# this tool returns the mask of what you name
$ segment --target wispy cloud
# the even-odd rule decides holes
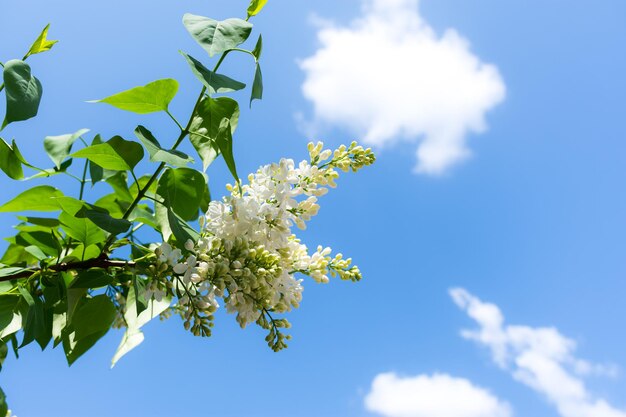
[[[393,373],[383,373],[375,377],[371,389],[365,400],[366,408],[370,411],[375,412],[387,417],[508,417],[512,415],[508,404],[500,400],[485,389],[476,386],[466,379],[453,377],[445,374],[421,375],[410,377],[400,377]]]
[[[313,55],[300,63],[306,77],[302,87],[304,96],[314,104],[314,115],[307,124],[316,128],[327,125],[343,127],[362,137],[367,144],[382,146],[401,140],[418,141],[416,172],[437,175],[471,155],[466,143],[468,133],[480,133],[486,129],[485,114],[504,99],[505,87],[497,68],[483,62],[471,52],[469,42],[453,29],[448,29],[439,37],[418,12],[418,0],[363,0],[362,15],[345,28],[326,22],[319,27],[318,36],[320,47]]]
[[[450,291],[451,296],[456,304],[478,323],[479,328],[474,330],[465,330],[461,333],[464,338],[472,340],[490,349],[493,361],[501,368],[510,372],[515,379],[543,395],[556,407],[562,417],[626,417],[626,411],[617,409],[609,404],[605,399],[594,396],[585,385],[585,376],[592,374],[605,374],[612,375],[616,372],[614,367],[593,364],[575,356],[576,342],[563,336],[556,328],[505,325],[504,316],[496,305],[484,302],[463,289],[458,288]]]

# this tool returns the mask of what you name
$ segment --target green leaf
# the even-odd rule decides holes
[[[251,1],[247,10],[248,18],[249,18],[256,15],[263,9],[267,2],[267,0],[251,0]]]
[[[104,143],[93,145],[75,152],[71,156],[79,158],[86,158],[105,169],[121,171],[132,170],[143,157],[144,153],[142,146],[135,142],[125,140],[118,136],[116,136]]]
[[[12,179],[17,180],[21,179],[24,177],[21,160],[16,156],[14,148],[12,147],[1,138],[0,139],[0,168],[6,175]]]
[[[68,159],[61,163],[60,168],[55,167],[48,169],[42,169],[36,168],[29,164],[22,162],[26,165],[41,172],[23,179],[25,180],[29,180],[37,178],[47,178],[67,171],[67,169],[71,166],[73,159]],[[14,149],[16,149],[14,143]]]
[[[130,287],[126,302],[127,309],[124,314],[124,318],[127,324],[127,330],[113,358],[111,367],[114,367],[117,362],[122,357],[141,343],[144,338],[140,328],[154,318],[159,316],[163,312],[170,306],[171,302],[170,298],[164,298],[160,301],[153,299],[147,301],[147,308],[142,312],[138,314],[136,307],[136,299],[135,288]]]
[[[60,209],[70,215],[75,216],[77,212],[84,208],[86,203],[85,202],[72,197],[62,196],[64,197],[57,197],[56,200]]]
[[[41,211],[48,212],[60,210],[56,198],[63,197],[63,193],[54,187],[43,185],[41,186],[37,186],[25,191],[0,207],[0,212]]]
[[[105,240],[105,236],[102,230],[92,222],[85,218],[78,218],[70,215],[64,212],[58,217],[62,224],[61,225],[62,229],[71,237],[87,246],[103,242]]]
[[[44,147],[47,153],[56,166],[56,167],[60,169],[62,161],[69,155],[72,145],[79,137],[90,131],[87,129],[82,129],[72,134],[68,134],[57,136],[49,136],[44,139]]]
[[[49,256],[57,256],[61,248],[57,239],[48,231],[32,231],[30,232],[21,232],[17,234],[13,240],[7,239],[12,243],[14,243],[24,248],[31,245],[36,246]]]
[[[14,312],[10,323],[4,329],[0,330],[0,339],[5,339],[7,336],[12,335],[19,331],[22,327],[23,322],[21,314],[18,312]]]
[[[233,176],[238,185],[240,181],[237,172],[233,154],[232,145],[233,141],[231,128],[230,123],[228,119],[223,119],[216,141],[219,149],[226,163],[229,170]]]
[[[42,249],[37,246],[33,245],[31,245],[24,248],[26,252],[27,252],[40,261],[45,259],[49,257],[42,251]]]
[[[194,58],[182,52],[179,52],[185,57],[193,73],[203,84],[206,87],[209,94],[224,93],[241,90],[245,88],[245,84],[230,78],[224,75],[218,74],[206,68],[204,65]]]
[[[34,340],[39,344],[42,350],[44,350],[52,336],[51,331],[51,322],[48,322],[44,314],[43,304],[38,296],[33,297],[27,290],[22,287],[18,287],[23,300],[28,304],[28,311],[24,325],[24,336],[20,348],[26,346]]]
[[[147,128],[140,125],[135,130],[135,134],[149,152],[150,160],[154,162],[164,162],[174,166],[184,167],[189,163],[195,162],[192,158],[180,151],[174,150],[166,150],[162,148],[158,141]]]
[[[145,195],[149,196],[153,198],[156,191],[157,185],[157,181],[152,180],[152,175],[147,174],[138,178],[137,184],[139,184],[139,188],[142,189],[148,185],[148,181],[150,184],[146,191]],[[138,193],[138,189],[134,185],[130,191],[133,199],[137,197]]]
[[[0,282],[0,295],[9,291],[13,288],[13,284],[11,282],[7,281],[2,281],[4,282]]]
[[[73,318],[72,323],[75,333],[76,340],[80,340],[94,333],[98,333],[109,330],[116,316],[116,309],[109,297],[103,294],[88,299],[76,312]]]
[[[201,199],[200,206],[200,210],[205,213],[208,209],[209,204],[211,201],[211,195],[209,187],[209,180],[208,176],[205,175],[207,174],[203,174],[205,180],[205,184],[206,184],[203,191],[204,191]]]
[[[29,217],[31,216],[17,216],[17,218],[25,222],[31,223],[31,224],[40,226],[48,228],[54,228],[59,226],[60,222],[55,218]]]
[[[101,207],[107,210],[113,217],[121,218],[129,204],[125,201],[121,201],[118,197],[117,193],[116,192],[109,194],[102,197],[95,202],[95,206]]]
[[[262,35],[260,34],[256,44],[253,50],[252,51],[253,56],[255,57],[256,61],[259,61],[262,53],[263,46]]]
[[[89,161],[89,167],[91,183],[92,188],[97,182],[99,182],[104,179],[107,179],[112,176],[118,173],[118,171],[112,170],[105,170],[100,166],[92,161]],[[91,145],[95,145],[102,144],[103,142],[99,134],[94,137]]]
[[[249,37],[253,25],[241,19],[233,18],[222,21],[215,20],[205,17],[186,13],[183,17],[183,23],[187,30],[196,41],[208,52],[211,57],[217,54],[233,48],[241,44]]]
[[[3,416],[8,415],[8,405],[6,401],[6,396],[3,390],[0,387],[0,416]]]
[[[111,216],[107,210],[96,206],[87,205],[76,213],[76,217],[83,217],[87,218],[102,229],[114,235],[126,232],[130,228],[131,224],[128,220],[115,218]]]
[[[80,304],[84,298],[85,294],[87,293],[87,289],[79,288],[67,288],[67,301],[66,306],[67,320],[70,324]],[[72,274],[67,272],[63,272],[62,276],[66,284],[69,285],[74,278]]]
[[[171,228],[169,224],[168,213],[168,208],[162,204],[155,202],[155,221],[157,225],[157,230],[162,234],[162,240],[165,242],[169,241],[170,237],[172,236],[172,232]]]
[[[12,140],[12,145],[13,151],[17,159],[23,164],[29,167],[34,168],[32,165],[27,162],[21,153],[15,141],[16,140]]]
[[[52,46],[58,42],[58,40],[48,40],[47,36],[50,24],[45,26],[45,27],[32,45],[27,53],[24,58],[25,59],[31,55],[37,54],[42,52],[49,51],[52,47]],[[2,415],[0,412],[0,416]]]
[[[77,278],[70,284],[70,288],[98,288],[106,286],[110,284],[114,281],[113,277],[106,272],[107,271],[102,269],[96,268],[91,268],[93,269],[79,271]]]
[[[204,177],[201,173],[196,170],[187,168],[170,169],[165,171],[159,180],[157,194],[164,199],[163,204],[170,208],[184,220],[197,220],[200,204],[203,196],[205,192],[206,184]]]
[[[8,347],[6,343],[1,341],[0,342],[0,371],[2,370],[2,366],[8,354]],[[0,388],[0,406],[1,407],[2,397],[1,399],[2,393]],[[0,416],[2,412],[1,408],[0,409]]]
[[[53,346],[55,347],[62,341],[63,337],[63,332],[67,325],[67,313],[63,312],[64,313],[54,313],[52,320],[52,335],[54,342]]]
[[[209,97],[205,97],[199,104],[190,126],[190,140],[203,161],[203,169],[206,170],[219,154],[220,150],[216,142],[222,120],[228,118],[233,134],[237,126],[240,112],[238,103],[233,99],[226,97],[213,98]]]
[[[121,342],[117,349],[115,354],[111,362],[111,368],[113,368],[120,359],[143,342],[144,338],[143,331],[136,329],[128,329],[124,334]]]
[[[6,115],[0,131],[11,122],[27,120],[37,115],[37,114],[43,91],[40,81],[32,75],[30,67],[24,62],[20,60],[10,60],[4,64],[3,76],[6,93]]]
[[[167,212],[168,222],[172,233],[176,239],[181,245],[190,240],[197,242],[200,236],[198,232],[195,230],[185,221],[170,209],[168,207]]]
[[[158,230],[158,226],[153,212],[147,205],[143,204],[139,204],[133,211],[129,216],[129,220],[135,222],[140,222],[153,228]]]
[[[20,297],[16,295],[0,295],[0,333],[12,322],[13,318],[14,311],[20,299]]]
[[[252,88],[250,102],[250,107],[255,99],[261,100],[263,96],[263,82],[261,68],[259,63],[257,61],[254,79]]]
[[[1,269],[0,270],[0,277],[6,277],[22,272],[29,270],[27,268],[15,267],[6,267]]]
[[[116,198],[119,202],[128,203],[130,204],[133,200],[133,196],[128,188],[127,177],[127,172],[119,172],[115,175],[110,177],[105,181],[114,189]],[[96,203],[97,206],[101,204]]]
[[[133,88],[116,94],[100,100],[91,101],[96,102],[106,103],[120,109],[140,114],[144,114],[168,110],[168,106],[178,91],[179,85],[176,80],[167,78],[155,81],[143,86]]]
[[[75,260],[83,260],[94,259],[98,257],[101,253],[100,249],[97,245],[93,244],[86,247],[82,244],[78,244],[72,251],[67,258],[64,258],[63,262],[68,262],[69,258],[75,258]]]
[[[81,339],[77,339],[74,332],[63,338],[63,345],[67,361],[70,366],[93,346],[100,339],[108,332],[108,328],[107,330],[91,334]]]
[[[136,275],[133,275],[132,282],[136,297],[135,301],[137,314],[140,314],[147,309],[149,299],[147,300],[145,296],[145,290],[148,283],[147,279],[145,279]]]

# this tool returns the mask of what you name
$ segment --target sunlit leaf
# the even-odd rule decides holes
[[[252,29],[252,25],[244,20],[235,18],[227,19],[223,21],[219,21],[205,17],[186,13],[183,17],[183,23],[188,31],[197,42],[212,56],[233,48],[244,42],[249,36]]]
[[[161,111],[166,111],[169,104],[175,96],[178,90],[179,86],[178,82],[173,79],[161,79],[142,86],[133,88],[113,95],[100,100],[91,101],[94,102],[106,103],[120,109],[140,114],[144,114]]]
[[[0,138],[0,168],[9,178],[13,179],[18,180],[24,177],[22,163],[16,155],[13,147]]]
[[[48,40],[47,36],[50,25],[51,24],[47,24],[35,41],[31,46],[24,58],[25,59],[31,55],[37,54],[42,52],[49,51],[52,47],[52,46],[58,42],[58,40]]]
[[[123,171],[128,170],[132,170],[143,157],[144,153],[142,146],[136,142],[128,141],[118,136],[116,136],[104,143],[92,145],[75,152],[71,156],[78,158],[86,158],[105,169]]]
[[[75,217],[63,212],[59,217],[61,224],[61,228],[71,237],[87,246],[103,242],[106,237],[101,229],[88,219]]]
[[[57,168],[60,168],[62,161],[69,155],[73,143],[90,130],[86,129],[82,129],[72,134],[68,134],[57,136],[47,136],[44,140],[44,148],[51,159],[55,164]]]
[[[251,1],[247,10],[248,19],[249,18],[258,14],[263,8],[266,4],[268,0],[251,0]]]
[[[136,300],[135,289],[131,286],[126,301],[126,309],[124,316],[127,326],[127,330],[112,360],[111,368],[119,361],[119,359],[129,352],[141,343],[144,338],[140,328],[154,318],[157,317],[169,307],[171,303],[170,299],[165,297],[160,301],[153,299],[149,300],[144,311],[138,314],[136,308]]]
[[[60,209],[56,198],[63,197],[63,193],[59,190],[53,187],[45,185],[37,186],[23,192],[13,199],[1,206],[0,207],[0,212],[42,211],[56,211]]]

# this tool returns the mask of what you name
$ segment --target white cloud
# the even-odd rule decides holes
[[[416,172],[435,175],[442,173],[456,163],[468,157],[471,153],[466,144],[468,133],[481,133],[486,129],[485,114],[505,98],[505,86],[495,66],[484,63],[470,51],[469,42],[453,29],[447,29],[440,38],[418,12],[418,0],[364,0],[362,16],[346,27],[339,27],[327,22],[319,26],[318,37],[321,46],[313,55],[300,63],[306,77],[302,87],[304,96],[314,104],[314,117],[309,126],[331,125],[345,128],[358,135],[369,145],[383,146],[399,140],[420,140],[417,150]]]
[[[456,378],[445,374],[423,375],[412,377],[400,377],[393,373],[385,373],[377,375],[373,382],[371,390],[366,397],[365,402],[367,409],[387,417],[511,417],[510,407],[486,390],[476,386],[466,379]]]
[[[483,302],[463,289],[452,289],[450,293],[455,303],[480,325],[477,330],[466,330],[461,333],[463,337],[477,342],[489,348],[495,363],[503,369],[508,370],[516,380],[544,395],[557,409],[562,417],[626,417],[626,411],[614,408],[604,399],[593,396],[585,385],[584,377],[591,374],[615,375],[615,367],[592,364],[575,356],[576,343],[562,335],[556,328],[505,325],[502,313],[496,305]]]

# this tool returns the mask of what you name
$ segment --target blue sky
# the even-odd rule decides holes
[[[309,132],[333,146],[366,136],[376,146],[378,161],[372,168],[340,178],[339,187],[322,199],[320,213],[303,236],[308,245],[324,244],[353,257],[365,275],[361,283],[306,284],[302,307],[291,315],[293,339],[288,350],[277,354],[268,350],[258,329],[240,330],[233,317],[220,312],[211,339],[194,338],[184,331],[178,319],[146,326],[146,341],[111,370],[108,365],[122,334],[113,331],[70,369],[59,349],[41,353],[35,345],[23,350],[19,361],[9,360],[0,375],[0,383],[19,417],[111,416],[280,416],[301,417],[400,416],[393,406],[406,401],[407,417],[423,417],[423,398],[439,393],[452,402],[466,398],[485,407],[472,417],[533,416],[622,417],[626,411],[625,263],[626,239],[626,150],[624,126],[626,6],[622,1],[438,1],[378,0],[379,12],[364,11],[361,0],[271,1],[255,22],[255,30],[263,32],[265,99],[243,112],[234,147],[240,173],[281,158],[305,159]],[[162,115],[137,116],[105,106],[84,103],[159,78],[174,77],[182,87],[170,109],[183,120],[200,89],[178,49],[207,60],[181,24],[182,13],[190,12],[220,19],[245,14],[245,0],[63,2],[34,1],[5,3],[0,16],[0,60],[19,58],[44,24],[51,23],[50,38],[60,40],[51,53],[32,57],[30,64],[45,87],[40,115],[29,122],[11,125],[1,133],[6,140],[14,137],[31,161],[47,165],[42,138],[88,128],[106,137],[118,134],[131,139],[135,125],[146,124],[164,144],[176,134],[176,127]],[[498,72],[463,102],[453,100],[458,94],[439,78],[422,84],[434,89],[427,95],[405,79],[413,68],[422,78],[442,74],[432,55],[418,56],[419,48],[384,61],[385,51],[374,49],[351,60],[353,74],[371,76],[358,92],[342,90],[342,78],[322,80],[337,88],[305,97],[301,88],[310,77],[330,75],[304,71],[300,64],[330,45],[319,42],[319,31],[348,32],[358,41],[365,30],[356,21],[388,9],[400,10],[389,17],[413,16],[432,28],[434,52],[449,28],[470,45],[452,49],[453,67],[475,87],[480,65],[489,64]],[[556,391],[560,383],[536,384],[540,368],[519,366],[529,355],[563,367],[574,380],[585,384],[584,395],[590,405],[603,401],[614,410],[583,414],[566,408],[576,402]],[[416,151],[430,134],[439,145],[441,127],[459,127],[447,140],[463,146],[465,158],[450,158],[430,170],[420,170]],[[228,61],[223,70],[241,81],[251,82],[253,66],[244,56]],[[398,134],[372,136],[371,115],[360,110],[378,108]],[[217,162],[209,171],[214,196],[220,195],[229,177],[224,165]],[[26,186],[4,179],[5,201]],[[539,343],[539,348],[511,336],[509,324]],[[544,327],[553,327],[550,340],[566,351],[556,354],[547,348]],[[496,361],[494,334],[507,354],[506,361]],[[431,404],[441,417],[468,417]],[[504,326],[485,324],[497,316],[496,304],[506,319]],[[13,219],[6,215],[0,231],[9,236]],[[453,300],[448,291],[454,287],[467,290]],[[341,103],[339,110],[318,107],[326,103]],[[60,186],[69,193],[76,185],[65,180]],[[472,318],[471,306],[489,314]],[[479,336],[459,333],[464,329],[482,330]],[[534,370],[530,379],[520,378],[520,370]],[[455,58],[475,57],[478,67]]]

